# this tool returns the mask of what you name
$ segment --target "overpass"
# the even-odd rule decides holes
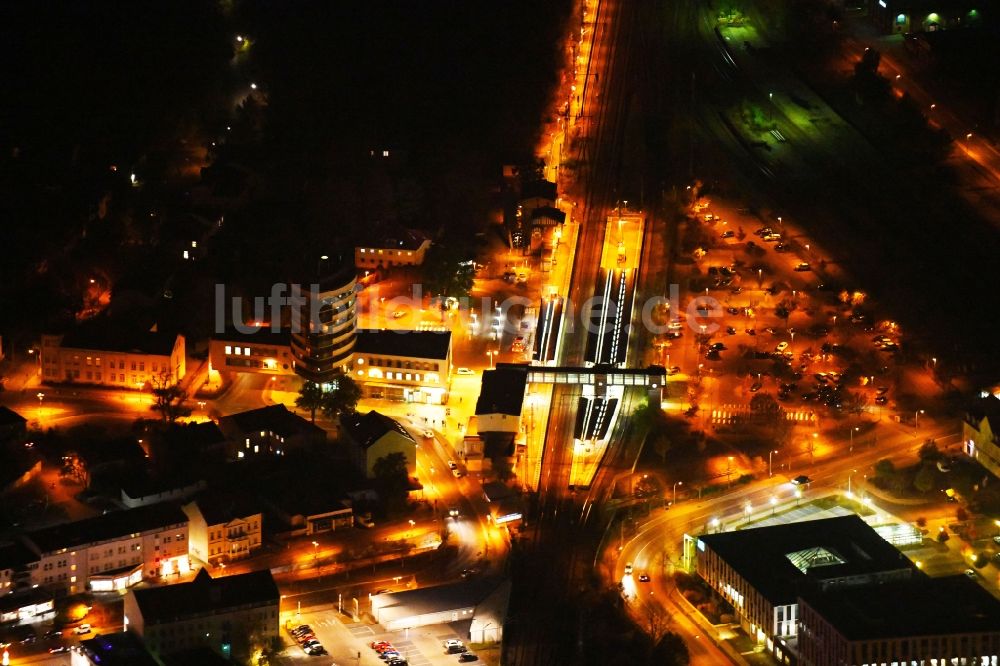
[[[511,371],[522,369],[527,373],[527,382],[534,384],[559,384],[592,385],[599,388],[608,386],[643,387],[658,389],[665,385],[667,374],[664,366],[652,365],[642,369],[627,369],[615,367],[611,365],[597,365],[590,367],[581,367],[563,366],[549,367],[510,363],[497,363],[496,368]]]

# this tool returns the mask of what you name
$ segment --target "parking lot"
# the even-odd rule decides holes
[[[299,614],[290,612],[287,618],[293,627],[302,624],[308,624],[317,638],[327,651],[327,655],[309,656],[294,641],[289,633],[282,626],[282,638],[287,645],[279,663],[288,664],[316,663],[327,666],[331,663],[341,666],[383,666],[386,662],[370,647],[373,642],[384,641],[390,643],[409,666],[452,666],[460,663],[458,654],[448,654],[444,646],[446,640],[463,640],[461,625],[440,624],[414,628],[409,630],[388,632],[381,625],[364,622],[352,622],[348,618],[337,613],[336,608],[326,607],[304,610]],[[492,664],[491,653],[476,653],[479,659],[470,663],[483,664]]]

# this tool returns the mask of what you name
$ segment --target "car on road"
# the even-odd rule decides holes
[[[798,486],[807,485],[812,482],[812,479],[806,475],[800,475],[792,479],[791,483]]]
[[[73,630],[74,634],[79,635],[84,635],[89,633],[93,630],[91,626],[88,622],[80,625]]]
[[[783,243],[777,243],[774,248],[776,252],[787,252],[791,250],[789,244],[781,242]]]
[[[522,284],[526,283],[528,279],[526,273],[519,273],[517,276],[516,281],[517,283]]]
[[[392,312],[392,318],[395,319],[399,319],[406,316],[407,312],[403,310],[396,310]]]
[[[370,647],[374,650],[379,651],[377,650],[391,648],[391,643],[384,641],[374,641],[370,643]]]
[[[789,345],[787,341],[782,341],[777,345],[775,350],[778,352],[783,352],[787,349]]]
[[[726,328],[726,334],[729,335],[735,335],[737,331],[735,327],[730,326]]]
[[[807,262],[801,262],[795,266],[794,270],[798,272],[802,272],[811,271],[811,265]]]
[[[625,575],[632,575],[633,571],[633,566],[631,562],[627,562],[625,566],[624,571]]]
[[[974,580],[978,578],[978,576],[977,572],[973,569],[966,569],[964,572],[965,575],[971,579],[975,579]]]
[[[479,657],[473,653],[467,652],[461,654],[458,659],[458,661],[463,663],[468,662],[474,662],[479,660]]]
[[[464,474],[463,471],[457,468],[455,468],[451,470],[453,475],[456,479],[461,478],[465,475]]]
[[[645,573],[641,573],[638,577],[639,582],[643,582],[647,583],[650,582],[650,577],[649,575]]]
[[[525,346],[525,338],[522,336],[517,336],[512,344],[511,351],[513,353],[520,353],[524,352]]]
[[[469,578],[474,576],[479,573],[479,569],[474,567],[473,568],[469,568],[461,570],[461,578]]]
[[[755,381],[749,388],[750,393],[754,393],[758,391],[762,388],[762,382],[758,380],[759,381]]]
[[[458,507],[450,507],[449,510],[449,517],[456,518],[460,516],[460,511]]]
[[[736,235],[735,234],[732,230],[726,230],[721,234],[721,238],[725,239],[732,238]]]
[[[433,431],[429,429],[424,429],[422,432],[423,437],[430,439],[434,438],[434,436],[435,436]]]
[[[62,635],[62,631],[54,628],[45,633],[44,636],[45,639],[60,638]]]
[[[37,635],[33,633],[28,633],[20,642],[27,645],[34,644],[37,640]]]
[[[888,401],[887,395],[879,395],[874,400],[875,404],[882,406],[886,405]]]
[[[681,372],[681,368],[678,366],[672,366],[672,367],[668,369],[667,373],[669,374],[667,375],[673,375],[678,374]]]
[[[728,349],[724,343],[719,342],[711,344],[708,350],[713,351],[724,351]]]
[[[51,654],[59,654],[69,652],[69,647],[63,645],[59,645],[61,646],[56,646],[49,648],[48,652]]]
[[[444,648],[450,653],[465,652],[466,650],[464,644],[461,640],[455,639],[448,639],[443,642]]]
[[[456,374],[466,376],[475,375],[475,371],[465,367],[460,367],[456,369]]]

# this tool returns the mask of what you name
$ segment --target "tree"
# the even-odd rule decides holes
[[[165,424],[172,424],[180,417],[190,414],[190,409],[183,407],[184,393],[178,384],[172,382],[172,373],[165,372],[154,376],[151,381],[154,400],[152,409],[160,414]]]
[[[921,445],[918,456],[921,461],[925,461],[936,462],[942,459],[942,454],[937,445],[936,441],[933,439],[928,439]]]
[[[445,299],[467,297],[472,289],[475,270],[471,258],[471,254],[459,246],[435,243],[427,252],[423,266],[423,274],[425,287],[430,294],[441,298],[441,307],[445,310]]]
[[[310,412],[312,422],[315,423],[316,412],[323,406],[323,392],[321,387],[317,383],[307,381],[300,390],[299,394],[295,401],[296,406]]]
[[[673,632],[666,632],[656,643],[651,655],[650,663],[654,663],[660,666],[688,666],[690,663],[690,655],[687,647],[682,638],[677,634]]]
[[[773,425],[781,418],[782,411],[780,406],[772,395],[768,393],[756,393],[750,401],[750,408],[751,418],[758,423],[763,423]]]
[[[920,467],[914,478],[913,484],[915,489],[922,493],[927,493],[934,489],[936,482],[935,464],[929,461],[924,461]]]
[[[401,452],[393,452],[376,460],[372,470],[376,487],[385,504],[388,509],[397,510],[403,507],[409,488],[409,481],[406,455]]]
[[[330,384],[329,390],[324,393],[320,408],[325,417],[332,419],[356,411],[357,402],[361,399],[361,390],[357,383],[349,375],[338,375]]]

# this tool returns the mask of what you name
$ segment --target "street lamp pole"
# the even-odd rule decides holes
[[[853,442],[854,432],[858,431],[860,429],[857,427],[852,427],[850,430],[850,444],[849,451],[853,453]]]
[[[916,436],[919,428],[919,415],[925,413],[925,410],[921,409],[915,411],[915,425],[914,436]]]
[[[672,504],[676,504],[677,499],[676,498],[676,494],[677,486],[679,485],[683,485],[683,481],[678,481],[673,484],[673,497]]]
[[[776,450],[769,450],[768,466],[769,472],[769,478],[773,476],[772,465],[772,455],[778,452]]]

